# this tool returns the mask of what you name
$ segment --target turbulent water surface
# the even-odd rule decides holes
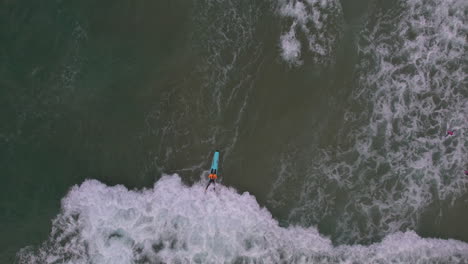
[[[462,172],[468,169],[468,100],[467,65],[468,2],[464,0],[361,0],[357,1],[315,0],[237,1],[233,0],[119,1],[5,1],[0,3],[0,263],[468,263],[468,177]],[[214,149],[221,150],[219,179],[216,191],[203,192]],[[445,136],[448,129],[455,130],[454,136]]]

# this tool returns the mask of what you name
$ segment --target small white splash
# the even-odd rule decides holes
[[[281,54],[284,60],[290,64],[295,65],[301,65],[301,42],[296,35],[299,33],[305,36],[307,45],[308,50],[312,55],[315,62],[326,60],[331,54],[337,38],[341,21],[341,6],[336,0],[327,0],[317,1],[313,0],[301,1],[280,0],[279,15],[288,21],[292,21],[287,32],[282,34],[280,38],[280,45],[282,50]]]
[[[293,24],[289,32],[281,36],[281,40],[282,56],[285,61],[291,64],[299,65],[303,63],[300,59],[301,51],[301,43],[297,40],[295,30],[295,24]]]

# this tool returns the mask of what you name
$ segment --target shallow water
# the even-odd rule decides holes
[[[0,4],[0,167],[2,182],[0,196],[0,262],[10,263],[157,263],[161,262],[240,263],[309,263],[442,262],[467,263],[468,232],[464,225],[468,220],[468,179],[462,172],[468,165],[468,92],[466,80],[467,1],[455,0],[358,1],[351,3],[331,0],[285,1],[252,1],[206,0],[205,1],[83,1],[76,3],[61,1],[5,1]],[[221,151],[219,192],[202,195],[213,149]],[[445,137],[446,129],[457,129],[454,136]]]

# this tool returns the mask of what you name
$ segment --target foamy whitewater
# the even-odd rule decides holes
[[[468,244],[454,240],[428,239],[421,238],[413,232],[397,233],[387,236],[382,242],[366,246],[342,246],[334,247],[329,239],[320,235],[315,228],[288,227],[282,229],[266,208],[260,207],[255,198],[248,193],[238,194],[235,189],[217,185],[217,192],[211,190],[204,194],[204,182],[189,186],[184,185],[178,175],[164,176],[155,184],[153,189],[129,190],[119,185],[111,187],[94,180],[87,180],[79,186],[74,186],[62,202],[61,212],[53,222],[52,231],[48,240],[38,248],[26,247],[18,253],[19,263],[107,263],[111,264],[126,263],[383,263],[468,263]]]
[[[422,212],[435,203],[452,203],[467,191],[468,179],[463,172],[468,164],[468,90],[466,84],[466,36],[468,32],[466,12],[468,2],[463,0],[437,1],[401,1],[399,8],[388,10],[375,9],[359,37],[359,63],[356,73],[357,80],[349,99],[349,105],[343,116],[344,121],[338,137],[339,145],[323,150],[311,163],[307,176],[303,180],[298,205],[290,214],[290,220],[298,221],[306,226],[333,218],[333,241],[341,243],[369,242],[395,232],[410,229],[417,230]],[[294,166],[294,158],[285,157],[275,186],[282,186],[284,182],[291,181],[291,175],[281,173]],[[279,187],[270,194],[273,203],[280,204],[284,201],[279,193],[284,190]],[[445,136],[447,129],[457,129],[454,137]],[[337,201],[338,194],[347,194],[343,201]],[[363,225],[364,218],[370,222]]]

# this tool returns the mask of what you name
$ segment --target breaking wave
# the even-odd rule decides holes
[[[18,263],[225,263],[381,263],[407,263],[417,261],[424,263],[441,262],[460,263],[468,260],[468,244],[454,240],[422,239],[413,232],[397,233],[388,236],[381,242],[366,246],[333,246],[329,239],[319,234],[315,228],[281,227],[266,209],[259,206],[254,196],[247,193],[239,194],[233,189],[217,185],[217,192],[210,191],[205,194],[203,183],[197,183],[190,187],[183,184],[177,175],[162,177],[152,189],[136,190],[129,190],[119,185],[110,187],[95,180],[87,180],[79,186],[74,186],[62,202],[61,212],[53,222],[50,238],[38,248],[30,247],[23,248],[17,255]]]

